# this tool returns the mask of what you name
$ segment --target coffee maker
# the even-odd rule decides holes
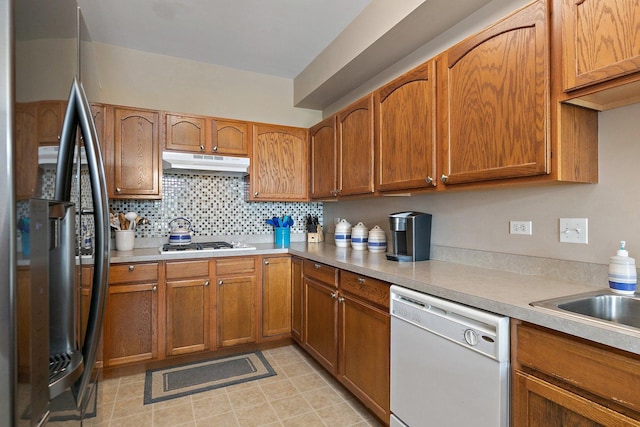
[[[430,243],[432,215],[420,212],[409,211],[394,213],[389,215],[389,220],[391,232],[392,248],[392,252],[386,254],[387,259],[395,261],[418,261],[430,259]]]

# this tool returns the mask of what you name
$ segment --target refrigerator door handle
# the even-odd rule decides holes
[[[87,159],[92,196],[95,231],[95,256],[93,281],[88,319],[82,352],[85,370],[72,387],[78,407],[86,408],[86,401],[89,396],[87,392],[95,364],[105,310],[110,257],[109,212],[106,182],[102,157],[94,121],[84,88],[74,77],[64,120],[58,157],[58,168],[56,173],[55,200],[70,201],[73,172],[73,164],[76,130],[79,125],[83,139]]]

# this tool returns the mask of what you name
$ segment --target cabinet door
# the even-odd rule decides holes
[[[627,0],[562,0],[562,38],[564,90],[568,91],[636,72],[640,69],[640,2]]]
[[[225,155],[244,156],[248,156],[249,152],[250,132],[250,127],[249,123],[229,120],[212,119],[212,129],[211,152]]]
[[[337,151],[338,173],[338,195],[343,196],[374,193],[374,131],[373,127],[374,119],[373,96],[369,95],[344,109],[337,114]]]
[[[166,291],[166,341],[167,355],[175,355],[207,350],[210,348],[210,316],[211,312],[209,278],[204,278],[192,279],[167,282]]]
[[[158,288],[157,283],[143,283],[139,284],[126,284],[110,285],[109,287],[104,329],[105,365],[110,366],[155,359],[157,355],[158,343],[157,331],[158,309]]]
[[[288,335],[291,331],[291,292],[292,290],[291,259],[288,255],[284,257],[271,257],[263,259],[262,282],[262,333],[263,337],[268,337],[280,335]]]
[[[375,92],[376,123],[376,190],[381,191],[405,190],[432,187],[435,183],[435,84],[433,62],[429,61],[387,84]]]
[[[575,426],[583,427],[618,426],[640,426],[640,421],[634,420],[610,409],[564,389],[532,376],[516,370],[513,376],[512,425],[519,427],[552,427]]]
[[[205,152],[207,140],[207,119],[203,117],[181,115],[170,113],[164,113],[165,133],[165,149],[172,150],[194,152]]]
[[[339,300],[340,322],[340,369],[339,376],[342,383],[382,420],[389,420],[390,396],[390,318],[388,313],[358,299],[342,294]]]
[[[113,115],[114,119],[114,159],[113,166],[114,186],[109,191],[109,198],[123,198],[156,199],[161,198],[161,179],[159,137],[158,129],[159,123],[159,115],[158,111],[138,110],[119,107],[115,107]]]
[[[446,116],[443,128],[442,179],[447,185],[488,180],[542,175],[547,173],[550,155],[548,92],[548,48],[546,24],[546,8],[544,2],[538,1],[446,51],[443,63],[447,67],[440,75],[443,80],[439,86],[442,90],[440,113]]]
[[[308,201],[308,133],[306,129],[267,125],[253,125],[253,152],[252,172],[250,176],[251,190],[251,200],[288,201]]]
[[[336,289],[304,276],[303,280],[305,297],[304,314],[304,347],[317,361],[333,374],[337,374],[337,293]]]
[[[337,196],[336,189],[337,191],[336,140],[336,117],[332,116],[310,128],[311,178],[311,198],[331,198]]]
[[[299,344],[303,344],[303,313],[304,299],[303,276],[302,266],[303,262],[301,258],[294,257],[291,261],[291,279],[292,287],[291,296],[292,300],[291,315],[291,326],[292,336]]]
[[[38,174],[38,143],[36,139],[36,106],[32,103],[16,103],[15,108],[15,142],[14,146],[15,152],[15,163],[14,168],[16,177],[15,182],[15,192],[17,200],[29,199],[35,195],[37,190]]]
[[[218,344],[221,348],[249,342],[254,342],[256,338],[255,327],[255,286],[256,280],[255,276],[246,276],[242,277],[217,277],[217,287],[218,291],[217,300]]]
[[[37,117],[37,140],[39,145],[57,145],[60,143],[60,139],[65,110],[66,102],[62,101],[46,101],[42,102],[38,102],[36,107]]]

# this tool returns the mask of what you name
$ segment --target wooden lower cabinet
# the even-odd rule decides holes
[[[337,374],[337,309],[337,289],[305,276],[303,283],[305,296],[304,313],[304,348],[322,365],[333,374]]]
[[[196,261],[166,262],[166,333],[165,337],[166,355],[170,356],[207,350],[211,348],[212,339],[211,334],[211,292],[209,266],[209,260],[200,260]]]
[[[279,256],[277,257],[267,257],[263,258],[262,267],[262,337],[285,336],[291,334],[291,293],[292,289],[291,260],[291,256]]]
[[[640,426],[640,395],[636,392],[640,381],[640,356],[611,348],[564,334],[517,321],[512,322],[512,426],[517,427],[525,426],[536,427],[575,426],[584,427],[607,426]]]
[[[302,312],[303,324],[303,347],[323,366],[330,372],[349,390],[379,419],[388,424],[390,413],[390,339],[389,284],[381,281],[305,260],[303,264],[303,277],[304,303]]]
[[[217,319],[218,347],[227,347],[256,341],[256,287],[257,281],[255,271],[255,257],[238,258],[219,259],[215,261],[217,296],[217,308],[216,313]]]
[[[291,309],[291,331],[292,337],[298,344],[302,344],[304,336],[303,333],[303,312],[304,299],[303,276],[303,261],[301,258],[293,257],[291,261],[291,286],[292,284],[291,295],[292,302]]]
[[[107,305],[105,314],[104,333],[105,366],[113,366],[156,359],[158,355],[158,312],[159,302],[158,263],[149,263],[147,264],[120,264],[111,266]]]

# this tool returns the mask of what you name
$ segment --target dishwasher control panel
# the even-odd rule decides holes
[[[500,361],[509,360],[509,318],[491,313],[396,286],[391,287],[390,315],[407,322],[446,339]]]

